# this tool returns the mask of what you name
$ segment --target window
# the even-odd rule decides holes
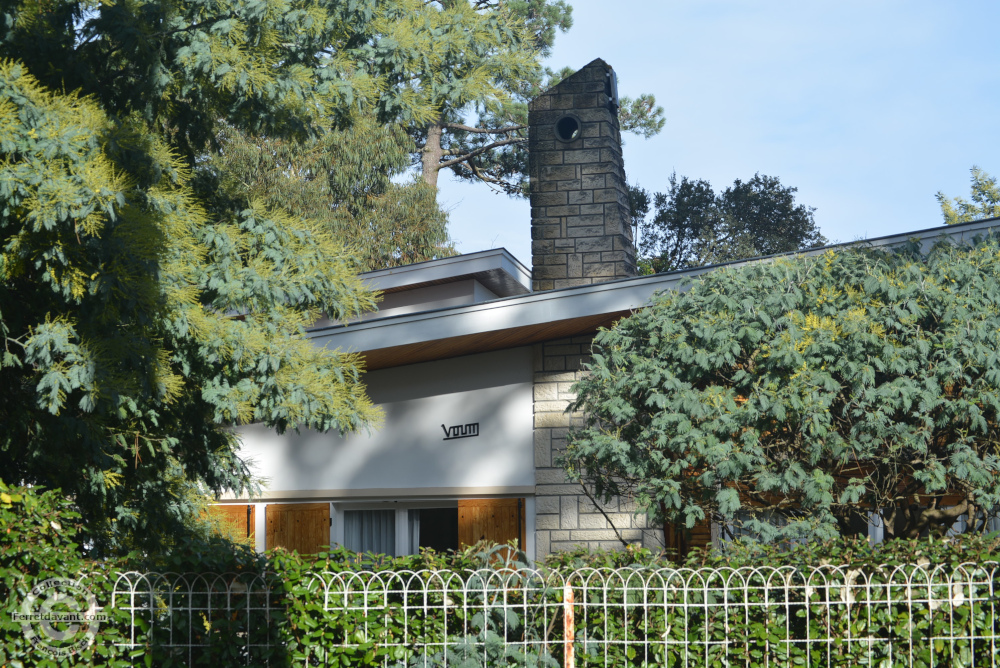
[[[527,553],[534,550],[533,499],[517,498],[476,498],[399,501],[347,501],[334,503],[330,533],[332,542],[353,551],[399,556],[418,553],[421,547],[440,551],[455,550],[464,545],[471,545],[483,538],[505,544],[516,537]]]
[[[396,555],[396,512],[392,510],[346,510],[343,514],[343,525],[344,537],[343,544],[346,548],[355,552],[370,552],[378,554]]]
[[[458,508],[435,508],[413,509],[409,510],[410,532],[410,543],[412,551],[416,553],[418,548],[429,548],[438,551],[457,550],[459,546]]]
[[[456,500],[391,502],[387,501],[352,502],[334,503],[332,541],[352,551],[399,556],[418,553],[421,546],[441,551],[458,548],[458,509]]]

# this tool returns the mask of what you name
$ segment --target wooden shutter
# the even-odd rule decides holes
[[[330,507],[328,503],[304,503],[300,504],[268,504],[265,511],[266,527],[266,549],[280,546],[290,551],[296,551],[302,554],[309,554],[318,552],[330,543]]]
[[[519,548],[523,550],[525,542],[525,506],[524,499],[501,498],[503,499],[466,499],[458,501],[459,542],[460,546],[472,545],[483,539],[503,544],[517,538]]]
[[[222,533],[234,541],[244,541],[253,536],[255,517],[255,506],[247,504],[218,504],[209,506],[209,516],[219,521]]]

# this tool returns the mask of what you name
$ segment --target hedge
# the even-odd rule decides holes
[[[418,665],[493,666],[560,666],[564,661],[563,586],[569,583],[576,593],[575,648],[577,666],[716,665],[727,660],[738,665],[991,665],[998,634],[996,588],[998,574],[983,567],[1000,556],[997,536],[964,536],[959,540],[894,541],[871,549],[865,541],[844,540],[783,550],[754,547],[692,554],[682,565],[642,548],[619,553],[578,551],[554,555],[535,570],[482,546],[448,554],[429,552],[399,559],[355,554],[339,549],[307,557],[275,549],[264,556],[221,542],[192,541],[163,556],[136,555],[100,561],[84,559],[86,535],[69,500],[55,492],[0,485],[0,599],[7,603],[0,621],[0,666],[182,666],[277,665],[414,666]],[[33,647],[11,615],[36,584],[52,577],[81,579],[109,614],[91,645],[73,656],[52,657]],[[894,574],[923,574],[935,568],[950,573],[963,565],[983,584],[962,588],[960,597],[946,585],[927,585],[945,603],[904,602],[866,609],[863,598],[896,596],[881,584]],[[111,605],[112,591],[128,579],[153,586],[152,606],[140,610],[134,629],[126,605]],[[396,591],[410,585],[410,593],[384,593],[378,588],[351,597],[352,609],[337,605],[345,580],[371,586],[389,580]],[[177,585],[197,578],[204,589],[228,593],[230,606],[209,609],[205,591],[189,593]],[[726,584],[727,579],[756,586],[747,600]],[[852,590],[849,606],[844,581],[869,582],[871,587]],[[173,576],[154,581],[150,572],[187,572],[183,579]],[[135,632],[135,648],[121,645]],[[992,645],[968,639],[994,637]],[[427,582],[435,584],[430,595],[422,591]],[[588,580],[609,586],[584,587]],[[332,603],[324,606],[324,588]]]

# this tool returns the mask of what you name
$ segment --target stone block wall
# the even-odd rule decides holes
[[[556,458],[566,445],[566,438],[570,428],[584,425],[582,415],[566,413],[566,408],[575,397],[569,388],[580,378],[582,364],[589,354],[592,335],[536,343],[534,354],[534,452],[536,476],[535,510],[536,514],[536,558],[579,545],[595,548],[622,549],[622,545],[607,519],[582,491],[579,484],[567,482],[563,469],[556,464]],[[631,504],[625,500],[616,499],[602,508],[626,541],[655,549],[663,547],[660,530],[647,529],[644,516],[635,515]]]
[[[614,71],[599,58],[533,100],[529,107],[529,169],[531,184],[532,252],[533,290],[545,290],[594,283],[636,275],[634,242],[632,236],[616,100],[614,96]],[[578,129],[571,140],[558,130],[562,120]]]

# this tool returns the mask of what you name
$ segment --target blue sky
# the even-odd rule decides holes
[[[580,66],[600,56],[617,70],[621,95],[652,92],[665,110],[667,123],[661,134],[649,140],[626,134],[625,165],[629,180],[651,190],[664,190],[670,173],[709,180],[717,190],[759,172],[780,177],[783,184],[798,187],[797,201],[817,208],[816,221],[828,239],[847,241],[942,224],[935,193],[969,196],[969,168],[975,164],[1000,177],[1000,40],[996,35],[1000,14],[999,2],[850,1],[622,0],[572,0],[575,27],[558,36],[549,67]],[[450,233],[460,253],[502,246],[530,265],[530,213],[527,202],[493,194],[485,186],[460,184],[443,174],[439,199],[451,215]]]

